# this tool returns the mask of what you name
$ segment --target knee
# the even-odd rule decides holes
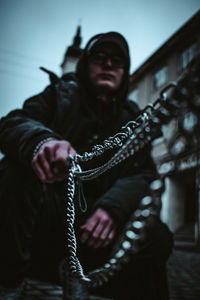
[[[150,242],[152,246],[152,252],[153,256],[157,259],[159,259],[162,261],[166,261],[171,253],[173,248],[173,234],[169,229],[166,224],[163,223],[160,219],[156,217],[153,221],[147,228],[147,237]]]

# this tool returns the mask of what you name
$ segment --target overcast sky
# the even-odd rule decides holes
[[[60,65],[67,47],[71,44],[78,25],[81,24],[82,28],[82,48],[90,37],[97,33],[111,31],[117,31],[121,33],[125,36],[129,43],[132,63],[131,66],[131,73],[136,69],[191,17],[200,9],[200,0],[0,0],[0,38],[1,42],[0,47],[0,117],[6,114],[12,109],[17,107],[21,107],[25,99],[43,90],[48,83],[48,76],[39,70],[39,66],[43,66],[55,72],[60,76]]]

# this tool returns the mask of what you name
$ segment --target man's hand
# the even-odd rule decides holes
[[[98,208],[86,222],[85,224],[80,227],[81,232],[82,230],[81,238],[81,242],[95,248],[105,247],[110,244],[113,240],[115,236],[117,227],[113,219],[108,212],[101,208]]]
[[[39,150],[34,157],[31,163],[34,170],[37,175],[41,181],[47,183],[51,183],[64,180],[67,176],[69,166],[67,160],[70,154],[71,156],[77,155],[75,150],[68,141],[63,141],[53,140],[45,143],[39,148]]]

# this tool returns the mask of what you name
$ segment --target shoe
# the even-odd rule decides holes
[[[18,289],[19,288],[7,288],[0,286],[0,300],[15,300],[17,299]]]
[[[12,287],[7,287],[0,285],[0,300],[17,300],[22,298],[20,296],[24,288],[25,283],[23,280],[21,283],[16,286]]]

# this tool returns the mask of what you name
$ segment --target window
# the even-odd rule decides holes
[[[167,67],[165,66],[163,67],[156,72],[153,76],[153,83],[154,89],[158,89],[162,86],[167,82]]]
[[[139,93],[138,88],[136,88],[131,91],[133,92],[130,92],[129,96],[131,101],[133,101],[137,102],[138,98],[138,91]]]
[[[197,45],[194,43],[192,44],[181,53],[180,58],[180,71],[184,70],[187,66],[197,54]]]

